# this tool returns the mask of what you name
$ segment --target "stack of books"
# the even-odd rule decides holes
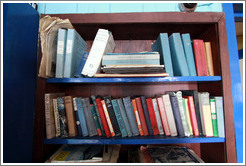
[[[217,137],[224,137],[223,103],[222,96],[211,97],[208,92],[198,92],[194,90],[184,90],[180,91],[169,91],[164,94],[149,98],[146,99],[144,96],[134,97],[113,98],[109,96],[102,97],[93,95],[89,97],[77,97],[67,96],[63,93],[51,93],[45,94],[45,106],[46,130],[47,138],[50,139],[56,137],[68,137],[81,136],[85,137],[100,136],[106,136],[107,138],[116,136],[127,137],[135,136],[160,135],[185,137],[194,136]]]

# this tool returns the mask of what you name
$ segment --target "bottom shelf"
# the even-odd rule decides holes
[[[194,136],[181,138],[179,137],[172,137],[157,135],[159,136],[146,136],[138,137],[140,136],[132,137],[125,137],[127,138],[119,137],[108,138],[104,137],[76,137],[64,138],[44,139],[44,144],[124,144],[128,145],[145,144],[168,144],[189,143],[220,143],[225,142],[225,138],[223,137],[192,137]]]

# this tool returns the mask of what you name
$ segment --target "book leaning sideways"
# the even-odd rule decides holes
[[[81,73],[81,74],[85,76],[92,77],[98,72],[100,71],[100,69],[102,57],[105,54],[114,52],[115,44],[112,33],[110,31],[103,29],[99,29],[93,42],[91,49],[84,67]]]

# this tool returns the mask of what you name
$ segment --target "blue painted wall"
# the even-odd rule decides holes
[[[159,3],[161,2],[153,3],[132,3],[126,2],[128,3],[39,3],[38,6],[38,10],[40,14],[51,14],[72,13],[116,13],[135,12],[171,12],[180,11],[179,8],[178,3]],[[221,12],[222,8],[221,3],[198,3],[198,7],[197,7],[196,11],[203,12]]]

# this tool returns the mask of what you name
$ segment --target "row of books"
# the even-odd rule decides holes
[[[161,33],[157,39],[152,46],[152,51],[156,51],[160,53],[161,57],[161,64],[165,65],[165,69],[169,76],[214,76],[213,61],[212,57],[211,42],[205,42],[201,39],[193,39],[192,41],[189,33],[182,34],[178,33],[173,33],[168,37],[168,33]]]
[[[224,137],[223,105],[223,101],[222,97],[209,97],[209,92],[198,92],[194,90],[185,90],[176,92],[172,91],[167,92],[163,95],[158,95],[153,98],[146,98],[143,96],[131,98],[130,96],[122,98],[114,99],[110,96],[100,97],[92,96],[83,98],[79,97],[65,96],[65,93],[51,93],[45,94],[45,100],[46,104],[45,108],[46,122],[46,131],[48,139],[55,137],[94,136],[104,136],[108,137],[119,136],[125,137],[138,136],[156,135],[177,136],[181,137],[193,135],[195,136],[218,137]]]

